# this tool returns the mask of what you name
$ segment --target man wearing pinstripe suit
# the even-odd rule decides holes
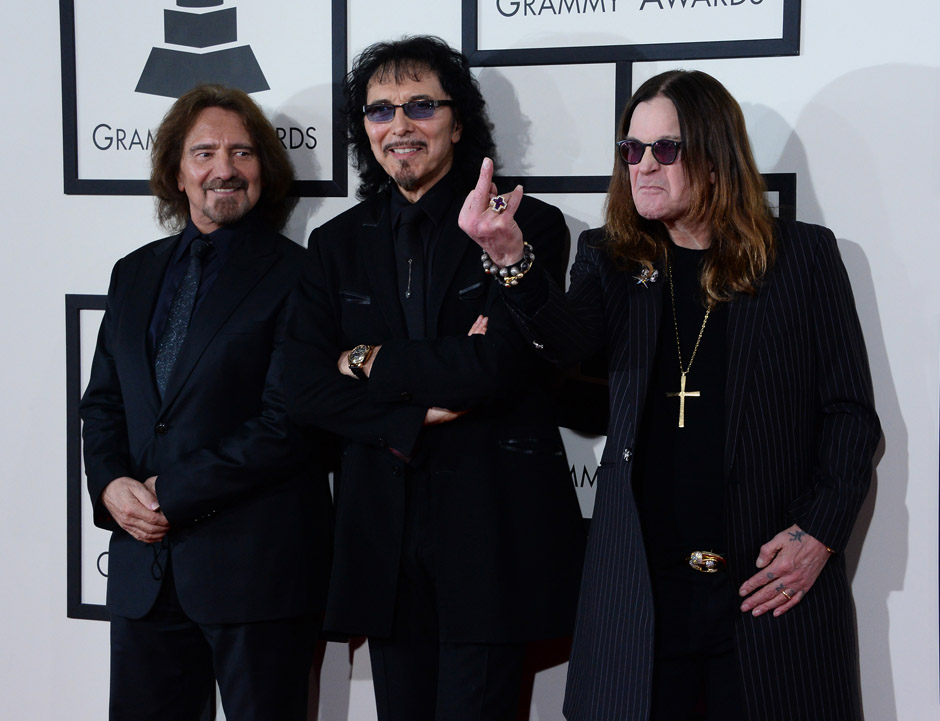
[[[527,339],[554,361],[569,365],[603,348],[608,360],[611,416],[601,465],[565,702],[565,716],[572,721],[860,720],[862,716],[853,602],[842,555],[871,478],[873,454],[880,438],[866,353],[849,283],[832,231],[818,226],[774,220],[767,207],[739,105],[715,79],[701,72],[669,71],[644,82],[625,109],[618,128],[618,152],[606,208],[606,226],[582,234],[567,296],[552,286],[537,269],[503,292]],[[486,168],[462,212],[461,225],[499,267],[514,266],[523,255],[523,237],[511,218],[522,191],[507,197],[505,212],[488,206],[491,180]]]

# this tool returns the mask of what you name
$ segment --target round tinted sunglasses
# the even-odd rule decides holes
[[[401,104],[380,103],[365,105],[362,109],[365,116],[369,121],[379,123],[392,122],[397,108],[401,108],[407,117],[413,120],[429,119],[433,116],[437,108],[441,106],[453,106],[453,100],[435,100],[423,99],[421,100],[414,100]]]
[[[629,165],[635,165],[641,162],[647,147],[651,148],[654,159],[661,164],[666,165],[674,163],[678,157],[682,142],[673,140],[661,139],[648,144],[632,139],[625,139],[616,142],[622,159]]]

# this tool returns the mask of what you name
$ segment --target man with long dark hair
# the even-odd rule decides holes
[[[464,57],[438,38],[414,37],[368,47],[357,59],[344,87],[348,136],[361,179],[361,203],[313,232],[308,243],[318,272],[299,294],[290,326],[292,354],[288,409],[300,421],[338,431],[346,443],[336,489],[336,551],[325,625],[334,632],[368,636],[379,721],[511,721],[516,718],[526,641],[569,636],[572,627],[583,548],[583,525],[546,385],[549,369],[520,338],[473,243],[457,226],[458,211],[484,160],[494,149],[484,101]],[[514,217],[535,240],[533,253],[559,279],[565,268],[566,225],[559,210],[527,198]]]
[[[880,437],[866,353],[850,285],[831,230],[772,218],[738,104],[718,81],[702,72],[670,71],[648,80],[636,92],[621,117],[604,227],[582,234],[567,297],[537,271],[504,292],[528,340],[562,365],[603,348],[609,361],[610,416],[607,442],[602,460],[565,703],[565,716],[573,721],[687,721],[788,721],[795,719],[858,721],[862,718],[853,609],[843,553],[870,482],[873,455]],[[461,215],[461,224],[500,268],[518,263],[531,236],[513,225],[510,211],[497,215],[489,211],[490,171],[485,167]]]
[[[329,490],[312,446],[287,419],[281,383],[285,306],[306,261],[303,249],[277,233],[290,213],[287,194],[294,174],[276,132],[259,107],[242,91],[219,86],[199,86],[180,97],[167,113],[154,139],[151,182],[160,221],[175,234],[147,245],[119,261],[114,269],[88,386],[81,403],[86,474],[97,526],[113,531],[108,558],[108,608],[111,615],[111,721],[197,721],[214,702],[217,679],[227,720],[306,720],[308,674],[326,590],[330,543]]]

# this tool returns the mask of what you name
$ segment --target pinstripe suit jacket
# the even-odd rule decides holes
[[[729,304],[725,468],[730,571],[737,586],[753,574],[760,546],[794,523],[838,552],[844,548],[871,480],[873,454],[880,437],[866,352],[850,286],[832,231],[818,226],[779,220],[777,260],[755,296],[740,296]],[[582,233],[567,296],[553,288],[541,309],[523,309],[524,299],[507,293],[526,334],[558,363],[569,364],[604,347],[609,361],[610,416],[607,441],[598,475],[597,492],[565,700],[565,716],[572,721],[643,721],[648,718],[653,651],[653,604],[640,526],[631,486],[631,461],[655,352],[663,302],[663,282],[642,284],[614,264],[603,248],[603,228]],[[829,561],[803,601],[783,616],[741,614],[735,629],[749,720],[758,721],[861,719],[854,610],[843,557],[837,552]]]

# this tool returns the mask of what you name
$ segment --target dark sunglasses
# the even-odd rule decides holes
[[[454,101],[448,100],[413,100],[402,104],[378,103],[363,106],[363,112],[368,121],[379,123],[392,122],[397,108],[402,108],[406,116],[413,120],[421,120],[431,118],[439,106],[452,106]]]
[[[629,165],[635,165],[641,162],[647,147],[651,148],[654,159],[661,164],[666,165],[672,164],[677,160],[682,143],[674,140],[662,139],[649,143],[644,143],[631,139],[624,139],[617,142],[621,158]]]

